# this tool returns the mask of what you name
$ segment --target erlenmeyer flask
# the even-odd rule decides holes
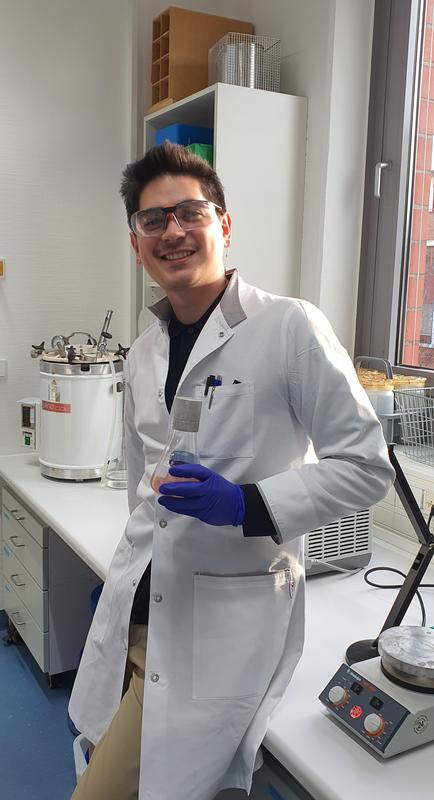
[[[172,423],[168,439],[161,458],[154,471],[150,481],[152,489],[157,493],[162,483],[196,480],[192,478],[181,478],[169,475],[170,466],[188,463],[199,463],[199,455],[197,441],[197,433],[199,425],[202,401],[176,396],[174,402]]]

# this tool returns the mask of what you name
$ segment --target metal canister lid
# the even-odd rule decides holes
[[[180,431],[193,432],[197,432],[199,428],[200,416],[201,415],[202,401],[184,397],[176,396],[173,405],[173,428]]]
[[[399,682],[411,684],[416,688],[428,691],[434,690],[434,630],[430,628],[417,626],[400,626],[387,629],[380,634],[378,642],[378,648],[383,667],[392,679],[396,678]]]
[[[91,375],[111,375],[111,366],[110,362],[101,360],[95,361],[75,359],[71,364],[65,359],[61,360],[60,358],[55,360],[44,356],[40,360],[40,370],[41,374],[55,375],[64,375],[71,376],[78,375],[82,376]],[[123,361],[119,358],[114,358],[112,361],[115,373],[119,373],[123,371]]]

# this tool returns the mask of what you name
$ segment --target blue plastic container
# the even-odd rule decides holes
[[[185,146],[194,143],[213,144],[213,129],[209,128],[179,124],[173,124],[160,129],[156,133],[155,141],[156,145],[160,145],[166,140],[175,143],[181,144]]]

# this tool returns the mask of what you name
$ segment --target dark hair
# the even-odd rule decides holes
[[[192,177],[197,180],[206,199],[211,201],[222,208],[222,212],[226,212],[226,205],[223,187],[219,178],[213,168],[203,159],[181,145],[166,141],[161,145],[151,148],[142,159],[129,164],[124,171],[120,191],[126,207],[128,222],[131,228],[131,217],[139,208],[140,196],[144,188],[152,181],[165,175],[179,175]]]

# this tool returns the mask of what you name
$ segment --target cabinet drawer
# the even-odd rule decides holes
[[[4,598],[5,610],[8,615],[40,667],[44,672],[48,672],[48,633],[43,633],[24,604],[15,592],[7,580],[4,581]]]
[[[8,544],[3,544],[3,571],[4,577],[14,589],[19,598],[21,599],[43,632],[48,630],[48,591],[43,591],[17,558],[12,552]]]
[[[16,521],[26,529],[41,546],[46,546],[47,533],[42,524],[21,502],[10,493],[7,489],[2,488],[2,503]]]
[[[47,548],[41,547],[25,529],[21,527],[20,523],[15,521],[11,516],[9,511],[3,506],[2,513],[3,543],[7,545],[25,568],[36,581],[42,589],[47,588],[47,569],[48,553]]]

